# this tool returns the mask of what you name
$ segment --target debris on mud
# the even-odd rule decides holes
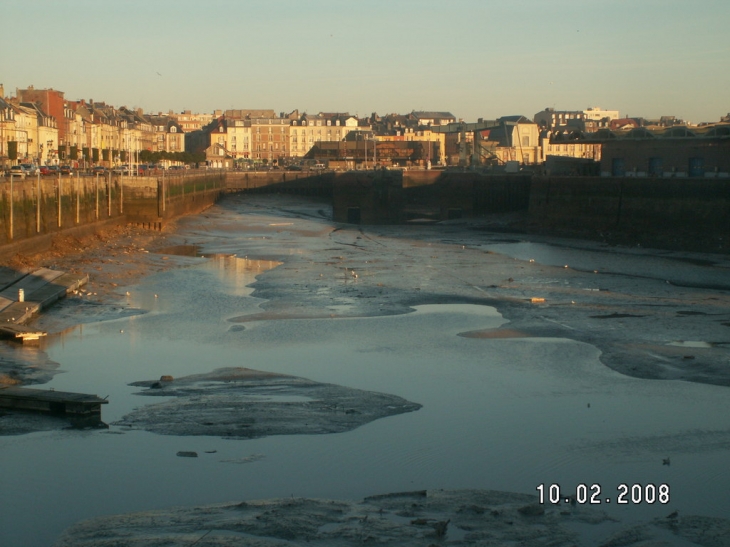
[[[167,397],[166,402],[144,406],[125,416],[113,425],[145,430],[166,435],[195,435],[245,439],[276,435],[337,433],[351,430],[380,418],[417,410],[422,406],[396,396],[316,382],[303,378],[241,368],[222,368],[206,374],[192,375],[167,381],[144,381],[131,384],[147,388],[141,395]]]

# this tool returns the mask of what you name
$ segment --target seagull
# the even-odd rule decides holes
[[[662,459],[662,464],[667,466],[671,465],[671,462],[669,457]]]
[[[155,73],[159,76],[163,76],[158,72]]]

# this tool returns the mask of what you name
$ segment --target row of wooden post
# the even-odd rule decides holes
[[[14,175],[10,173],[10,190],[9,239],[14,240]],[[36,209],[36,232],[40,234],[41,228],[41,175],[37,174]],[[60,172],[58,176],[57,195],[57,202],[58,206],[57,215],[57,224],[59,228],[62,227],[62,179]],[[80,224],[80,176],[77,172],[76,183],[76,224]],[[107,213],[110,218],[112,214],[111,185],[111,173],[109,173],[107,180]],[[96,198],[95,207],[95,217],[97,221],[100,218],[99,205],[99,174],[96,174],[95,189]],[[120,179],[120,214],[123,214],[123,179]]]

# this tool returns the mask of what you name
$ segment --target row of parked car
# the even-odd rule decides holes
[[[33,164],[19,164],[10,167],[5,173],[6,177],[10,177],[12,175],[13,177],[23,179],[29,176],[34,176],[39,174],[43,176],[64,175],[72,175],[73,173],[71,166],[67,165],[38,166]]]
[[[74,169],[69,165],[51,165],[39,166],[27,163],[11,166],[5,173],[6,177],[14,176],[14,178],[25,179],[26,177],[39,175],[44,176],[74,175]],[[147,164],[140,164],[136,166],[136,171],[138,175],[146,175],[151,172],[165,169],[163,165]],[[112,168],[111,173],[126,175],[134,174],[135,167],[127,165],[122,165]],[[104,175],[110,171],[102,166],[96,166],[85,172],[93,176],[100,175]],[[182,165],[173,165],[167,169],[174,171],[187,169],[189,167]]]

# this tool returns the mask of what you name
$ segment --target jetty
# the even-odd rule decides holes
[[[29,273],[22,273],[5,269],[0,274],[0,335],[24,342],[36,340],[47,334],[45,332],[25,326],[25,322],[35,315],[72,291],[76,290],[88,282],[88,275],[80,276],[46,268],[41,268]]]
[[[0,386],[0,408],[18,410],[44,412],[56,414],[67,414],[81,416],[97,415],[101,413],[101,405],[109,402],[105,399],[95,395],[81,394],[77,393],[9,386]]]

